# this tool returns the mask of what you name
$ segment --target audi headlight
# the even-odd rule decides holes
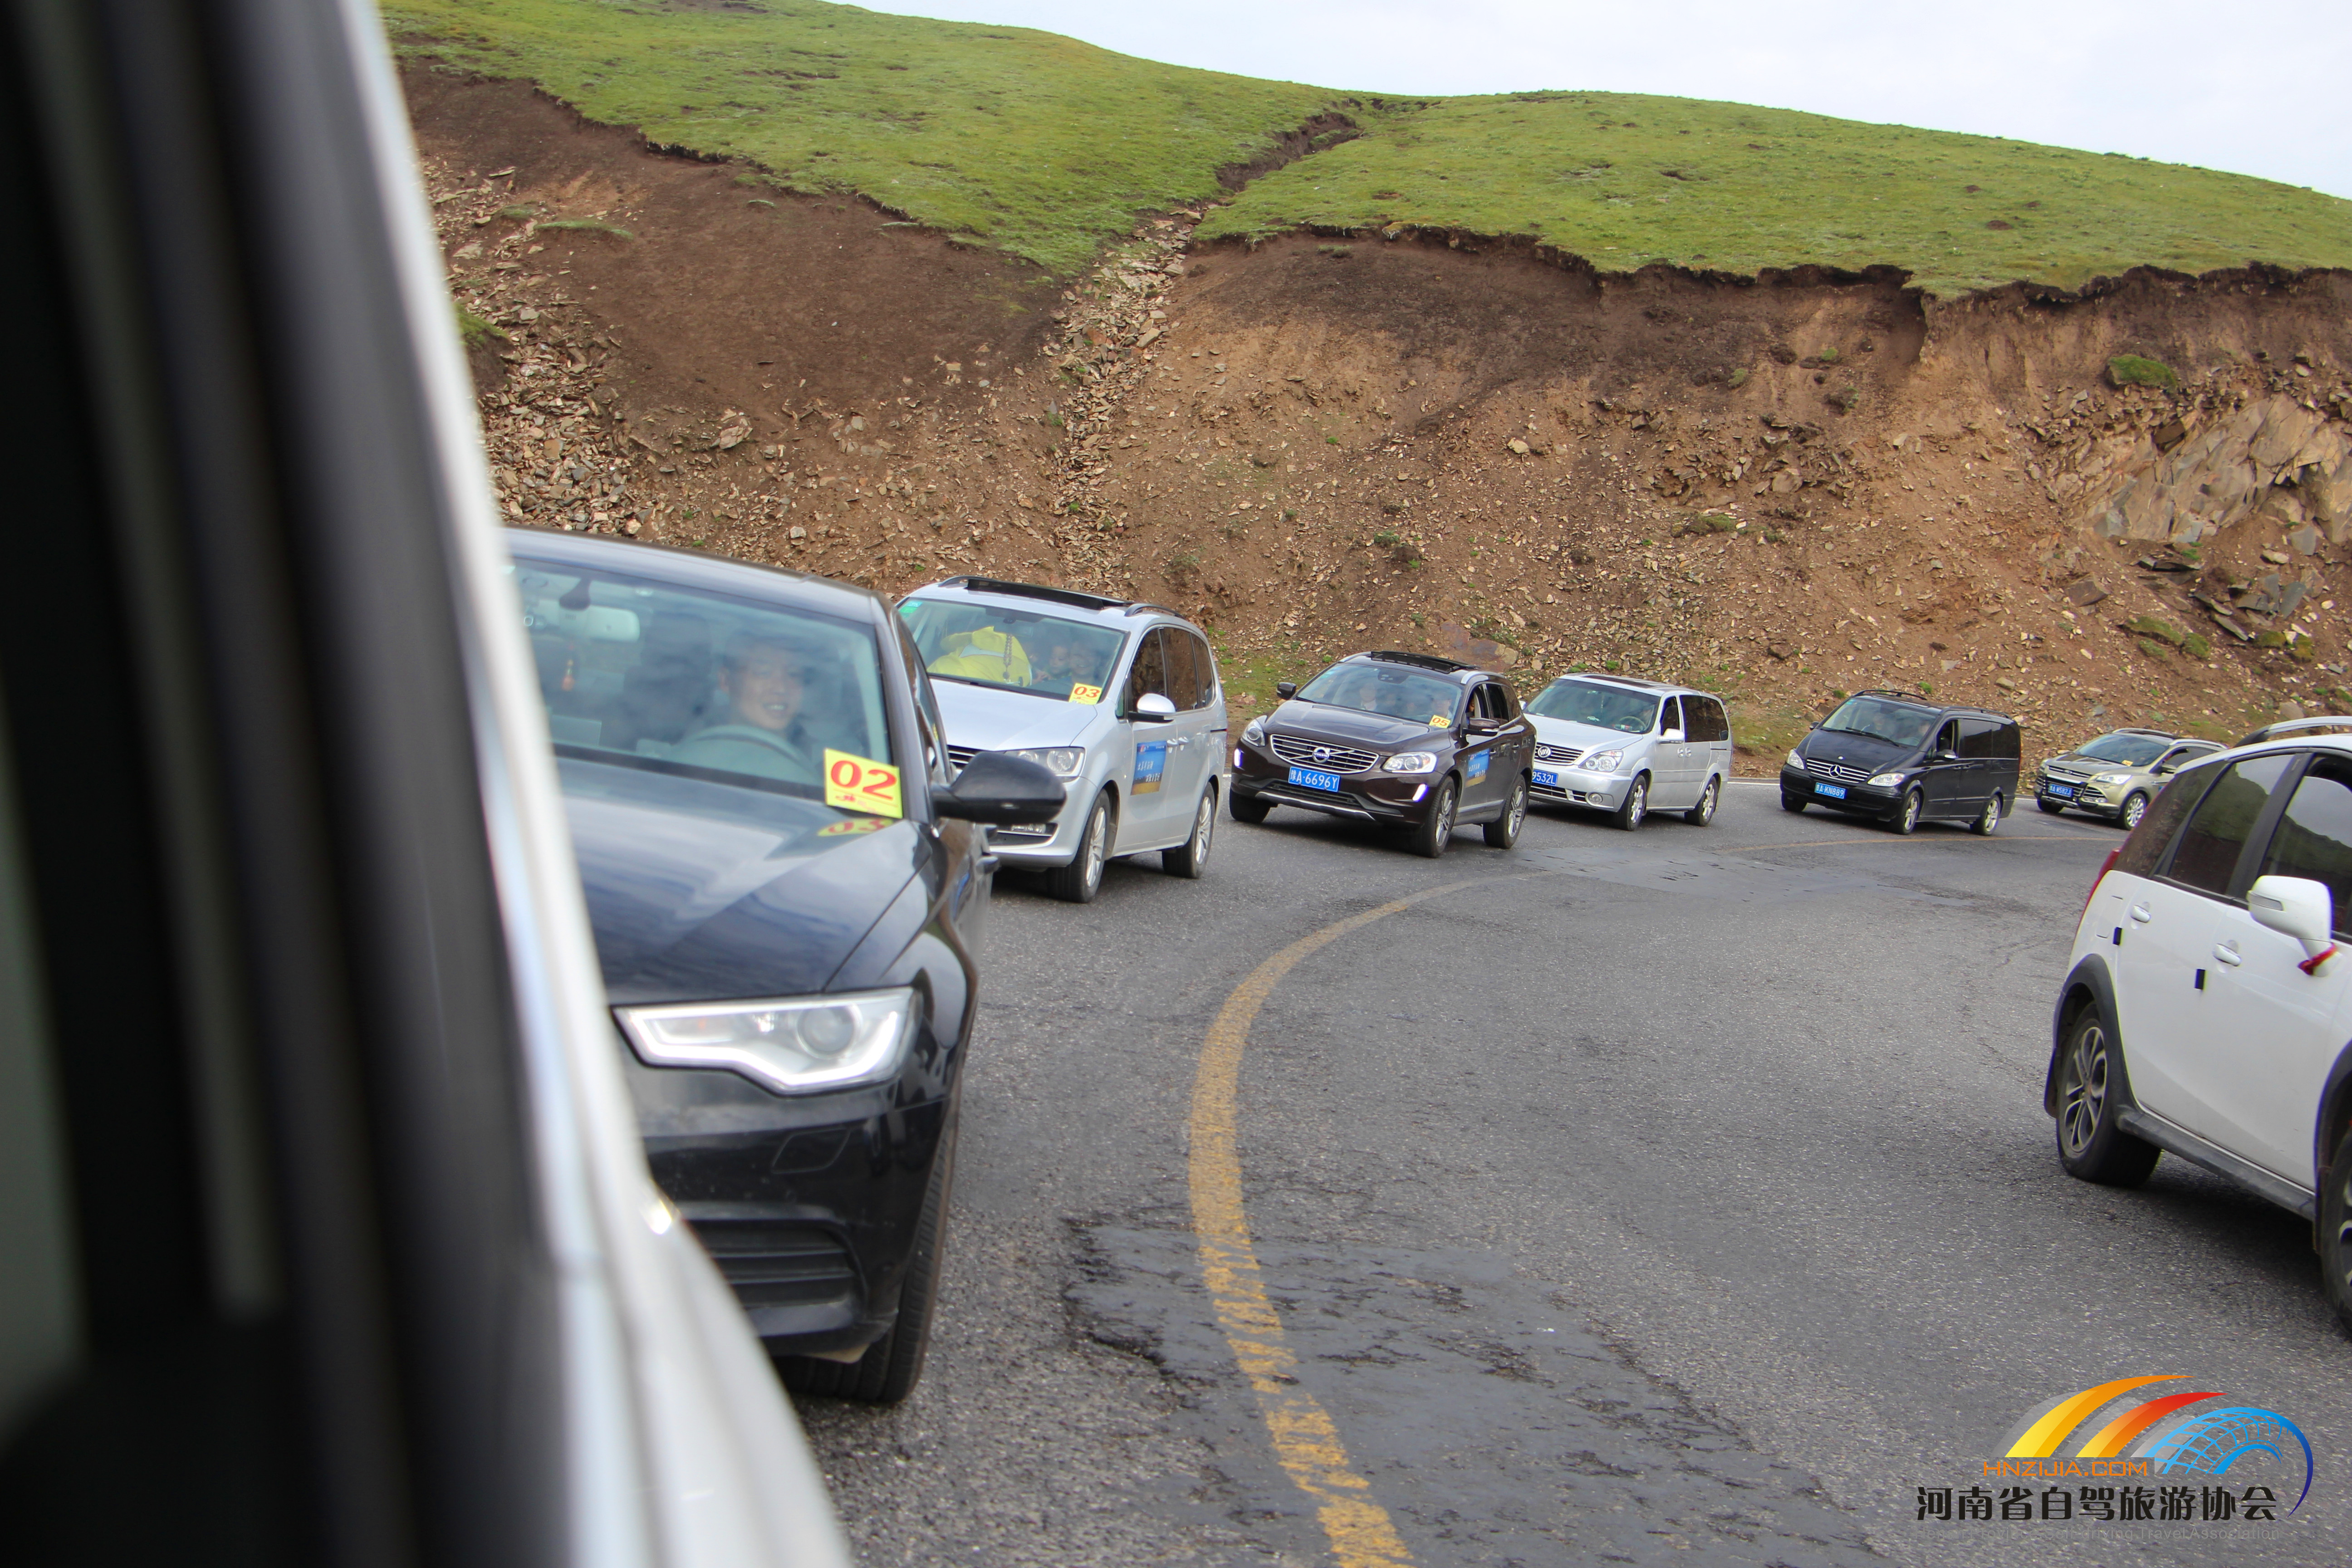
[[[2103,784],[2122,784],[2129,783],[2132,775],[2125,772],[2111,772],[2094,774],[2091,782]]]
[[[1262,719],[1253,719],[1245,725],[1242,737],[1243,742],[1249,746],[1264,749],[1265,739]]]
[[[1624,756],[1622,748],[1589,752],[1580,764],[1584,770],[1607,773],[1616,772],[1622,763]]]
[[[1409,752],[1391,755],[1383,763],[1383,770],[1391,773],[1419,774],[1433,772],[1438,762],[1435,753],[1427,752]]]
[[[1029,749],[1013,751],[1010,754],[1030,761],[1046,768],[1064,779],[1072,779],[1077,776],[1084,764],[1085,752],[1079,748],[1054,748],[1042,750]]]
[[[1869,785],[1880,787],[1891,787],[1898,785],[1903,783],[1906,775],[1900,770],[1874,774],[1868,781]]]
[[[1806,769],[1806,763],[1801,752],[1793,749],[1788,755],[1786,766],[1801,772]]]
[[[780,1094],[802,1094],[886,1080],[898,1072],[918,1012],[910,988],[812,998],[624,1007],[614,1013],[637,1054],[651,1065],[729,1069]]]

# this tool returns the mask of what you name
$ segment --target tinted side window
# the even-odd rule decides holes
[[[1683,728],[1683,722],[1679,698],[1668,697],[1662,701],[1658,728],[1659,732]]]
[[[2333,899],[2335,934],[2352,940],[2352,767],[2331,758],[2318,760],[2299,782],[2273,835],[2257,874],[2305,878],[2327,885]]]
[[[1694,741],[1719,742],[1729,739],[1727,722],[1722,704],[1713,698],[1686,696],[1684,700],[1685,712],[1690,725],[1688,738]]]
[[[1125,710],[1133,713],[1138,699],[1146,694],[1170,695],[1166,677],[1161,631],[1155,629],[1146,633],[1139,642],[1126,688]]]
[[[2131,831],[2117,854],[2115,870],[2143,877],[2154,877],[2180,828],[2220,771],[2216,764],[2180,773],[2163,785],[2137,827]]]
[[[1205,706],[1215,700],[1218,693],[1218,684],[1213,653],[1208,643],[1193,634],[1186,633],[1183,637],[1192,644],[1199,685],[1199,706]]]
[[[2275,753],[2244,759],[2232,764],[2199,804],[2183,832],[2165,874],[2172,882],[2215,896],[2227,896],[2241,854],[2270,802],[2272,793],[2295,758],[2294,753]]]
[[[1505,720],[1515,720],[1521,716],[1522,710],[1515,692],[1507,684],[1496,684],[1490,689],[1497,718]]]
[[[1197,664],[1190,634],[1176,628],[1161,627],[1152,634],[1162,648],[1162,660],[1167,679],[1167,693],[1177,709],[1181,711],[1196,709],[1202,703]]]
[[[1958,755],[1967,758],[1993,758],[2000,754],[1997,748],[2000,726],[1997,721],[1987,720],[1962,720],[1960,723]]]
[[[1946,721],[1937,731],[1931,752],[1958,753],[1959,739],[1959,721]]]

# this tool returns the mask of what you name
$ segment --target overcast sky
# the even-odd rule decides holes
[[[1414,95],[1579,89],[1689,96],[2125,153],[2241,173],[2352,197],[2352,0],[2279,0],[2241,12],[2210,0],[1982,0],[1973,5],[1814,3],[1791,9],[1745,0],[935,0],[869,5],[870,10],[1033,26],[1157,60],[1344,89]]]

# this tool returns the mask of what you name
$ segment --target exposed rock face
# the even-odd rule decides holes
[[[2248,517],[2262,517],[2290,531],[2309,528],[2324,531],[2330,542],[2342,543],[2352,530],[2352,444],[2339,423],[2283,394],[2252,401],[2162,452],[2147,440],[2108,484],[2098,487],[2082,519],[2100,537],[2194,546]]]

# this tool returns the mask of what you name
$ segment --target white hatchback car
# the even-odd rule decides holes
[[[2352,1328],[2352,958],[2335,944],[2352,941],[2352,718],[2283,722],[2178,773],[2103,868],[2083,909],[2058,1005],[2045,1097],[2063,1168],[2080,1179],[2136,1185],[2168,1151],[2314,1221],[2326,1297]]]

